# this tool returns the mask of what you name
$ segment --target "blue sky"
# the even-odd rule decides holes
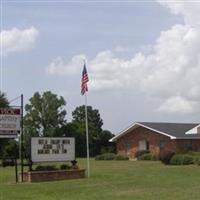
[[[194,81],[199,73],[200,66],[198,61],[199,55],[194,51],[200,39],[198,35],[199,26],[194,19],[198,19],[199,3],[192,5],[177,3],[165,3],[153,1],[55,1],[1,1],[2,11],[1,44],[2,48],[1,57],[1,87],[10,100],[23,93],[25,97],[25,104],[35,91],[42,92],[48,90],[65,97],[67,104],[67,120],[71,121],[71,112],[75,107],[84,104],[84,99],[80,94],[80,80],[84,57],[87,61],[87,67],[90,80],[88,96],[88,103],[99,110],[104,122],[104,128],[110,130],[115,133],[125,128],[135,121],[178,121],[198,122],[200,116],[199,111],[199,81]],[[190,58],[194,58],[192,62]]]

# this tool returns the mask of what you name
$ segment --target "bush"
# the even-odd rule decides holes
[[[170,164],[170,162],[171,158],[176,154],[173,152],[168,152],[163,155],[159,157],[161,158],[158,158],[165,164]]]
[[[188,154],[194,156],[200,157],[200,152],[190,151],[189,150]]]
[[[200,165],[200,158],[199,158],[195,160],[195,164]]]
[[[158,160],[156,156],[150,153],[145,153],[147,154],[144,154],[138,157],[138,160],[147,160],[154,161]]]
[[[101,155],[97,155],[95,158],[95,160],[104,160],[104,158],[102,154]]]
[[[116,156],[114,153],[104,153],[106,154],[102,154],[95,157],[95,160],[114,160]]]
[[[58,170],[58,167],[57,169],[55,165],[38,165],[35,169],[35,171],[51,171]]]
[[[115,158],[115,160],[128,160],[130,159],[126,156],[120,155],[116,155]]]
[[[135,155],[136,157],[137,158],[143,155],[144,154],[148,154],[150,152],[147,150],[141,150],[137,151]]]
[[[2,159],[2,165],[3,167],[10,166],[14,166],[15,164],[15,163],[14,159],[8,159],[10,158],[4,159],[6,158]]]
[[[195,164],[200,165],[200,152],[195,152],[191,151],[187,153],[192,156],[193,156],[193,160]]]
[[[66,164],[62,164],[60,167],[61,171],[62,170],[72,169],[70,168],[72,167]]]
[[[170,163],[172,165],[187,165],[192,164],[194,163],[194,159],[193,156],[192,156],[188,154],[176,154],[171,158]]]

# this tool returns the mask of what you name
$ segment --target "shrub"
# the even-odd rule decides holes
[[[128,160],[130,159],[126,156],[121,155],[117,155],[113,153],[103,153],[105,154],[97,155],[95,158],[95,160]]]
[[[154,161],[158,160],[156,156],[150,153],[145,153],[147,154],[144,154],[138,157],[138,160],[147,160]]]
[[[137,151],[135,155],[136,157],[137,158],[143,155],[144,154],[148,154],[150,152],[147,150],[141,150]]]
[[[200,158],[199,158],[195,160],[195,164],[200,165]]]
[[[195,152],[191,151],[187,153],[192,156],[193,156],[193,160],[195,164],[200,165],[200,152]]]
[[[76,166],[77,165],[77,161],[76,160],[72,160],[72,162],[71,160],[72,166]]]
[[[165,164],[170,164],[170,161],[172,157],[173,157],[175,153],[173,152],[167,152],[167,153],[161,156],[160,157],[159,159]]]
[[[97,155],[95,158],[95,160],[104,160],[104,158],[102,154],[101,155]]]
[[[106,154],[97,155],[95,158],[95,160],[114,160],[116,156],[114,153],[104,153]]]
[[[49,171],[58,170],[55,165],[38,165],[35,169],[35,171]]]
[[[62,164],[60,167],[61,171],[62,170],[72,169],[70,168],[72,167],[66,164]]]
[[[130,159],[126,156],[120,155],[116,155],[115,158],[115,160],[128,160]]]
[[[14,159],[2,159],[2,165],[3,167],[10,166],[14,166],[15,162]]]
[[[194,155],[193,158],[193,163],[199,165],[200,165],[200,156],[198,156]]]
[[[189,150],[188,154],[194,156],[200,157],[200,152],[190,151]]]
[[[171,158],[170,163],[170,164],[175,165],[185,165],[192,164],[194,163],[194,159],[193,156],[192,156],[188,154],[176,154]]]

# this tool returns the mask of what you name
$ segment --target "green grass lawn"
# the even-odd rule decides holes
[[[5,168],[0,167],[0,200],[113,200],[156,200],[200,200],[200,166],[193,165],[185,166],[166,166],[157,161],[158,162],[144,161],[97,161],[91,160],[91,178],[87,179],[71,180],[51,182],[35,183],[15,183],[14,168],[9,167]],[[84,167],[86,164],[86,160],[79,160],[79,167]]]

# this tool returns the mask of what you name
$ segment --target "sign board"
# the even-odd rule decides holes
[[[54,161],[70,161],[75,160],[75,139],[70,137],[35,137],[31,138],[31,158],[33,162],[37,162]]]
[[[20,108],[0,108],[0,137],[8,137],[6,138],[12,137],[16,137],[17,135],[20,131],[21,127],[20,128],[21,116],[21,112]]]

